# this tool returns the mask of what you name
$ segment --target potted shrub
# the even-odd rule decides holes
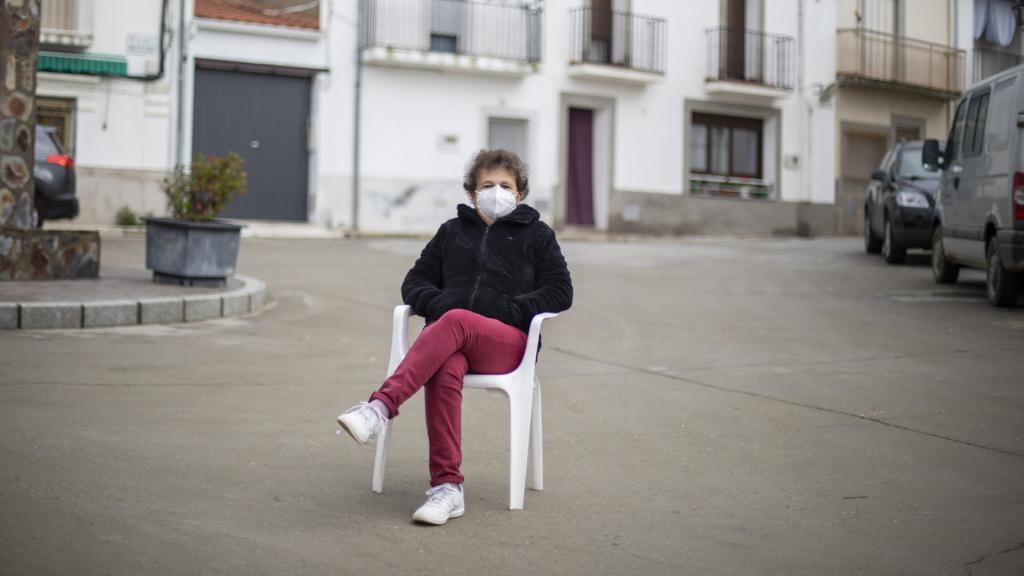
[[[246,174],[243,169],[244,161],[238,154],[231,152],[225,157],[197,155],[189,168],[179,165],[171,176],[163,181],[162,188],[167,198],[170,218],[142,217],[146,224],[146,267],[154,271],[154,281],[189,285],[200,284],[223,285],[228,277],[234,274],[239,246],[241,226],[217,220],[215,216],[224,209],[236,195],[246,192]]]

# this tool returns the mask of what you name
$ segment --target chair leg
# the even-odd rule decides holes
[[[530,431],[530,466],[532,470],[531,484],[533,489],[539,491],[543,490],[543,445],[541,389],[539,380],[535,379],[535,383],[533,395]]]
[[[389,452],[391,437],[395,423],[390,419],[384,426],[377,438],[376,453],[372,481],[372,491],[382,494],[384,477]]]
[[[532,394],[532,388],[525,391],[515,393],[509,395],[510,415],[510,476],[509,487],[510,501],[509,510],[522,509],[524,503],[527,460],[528,456]]]

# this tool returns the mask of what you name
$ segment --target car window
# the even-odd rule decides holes
[[[887,172],[889,172],[891,168],[893,156],[895,155],[895,147],[887,150],[887,151],[878,165],[877,170]]]
[[[913,146],[906,146],[901,149],[896,173],[902,178],[913,180],[924,179],[938,179],[940,173],[925,171],[922,161],[922,145],[915,145]]]
[[[972,97],[968,109],[962,148],[962,154],[964,158],[972,157],[980,155],[984,141],[983,134],[987,113],[989,94],[987,90]]]
[[[993,90],[989,115],[993,117],[993,122],[987,124],[984,135],[990,151],[1001,151],[1008,148],[1009,139],[1011,127],[1015,126],[1015,112],[1016,86],[1017,76],[1015,75],[996,85]]]
[[[895,168],[896,162],[899,156],[900,152],[900,146],[895,146],[892,150],[890,155],[887,159],[884,169],[886,172],[892,174]]]
[[[960,157],[959,150],[962,138],[967,108],[967,99],[965,98],[959,103],[953,124],[950,130],[948,141],[944,156],[944,165],[949,166],[954,161]]]
[[[62,153],[56,141],[53,136],[53,133],[37,125],[35,132],[35,154],[38,156],[58,155]]]

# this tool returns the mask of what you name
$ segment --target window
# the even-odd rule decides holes
[[[949,134],[948,142],[943,160],[945,166],[951,165],[955,160],[959,158],[959,148],[963,134],[964,125],[967,107],[967,101],[963,100],[958,106],[954,122]]]
[[[465,8],[462,3],[452,0],[432,0],[430,40],[430,50],[436,52],[458,53],[459,45],[459,36],[462,26],[463,12]]]
[[[489,123],[488,148],[493,149],[504,149],[512,152],[519,156],[524,162],[528,162],[528,126],[527,121],[522,119],[490,118]]]
[[[67,151],[70,155],[74,155],[74,117],[75,101],[70,99],[48,98],[37,98],[37,124],[45,126],[50,126],[56,128],[56,137],[63,149]]]
[[[745,128],[734,128],[732,134],[732,147],[731,152],[733,160],[733,171],[737,174],[757,177],[760,171],[760,160],[759,156],[760,136],[759,131]]]
[[[1007,149],[1011,130],[1014,125],[1015,116],[1014,112],[1016,95],[1016,85],[1017,75],[1001,82],[994,87],[991,103],[992,112],[995,119],[1004,119],[988,125],[984,133],[990,151],[999,151]]]
[[[691,127],[690,150],[690,164],[691,170],[695,172],[706,173],[708,170],[708,126],[701,124],[695,124]]]
[[[896,152],[897,148],[893,147],[888,151],[882,159],[877,169],[879,171],[890,172]]]
[[[901,122],[895,122],[893,126],[894,143],[915,141],[921,139],[922,126],[918,125]]]
[[[725,175],[729,175],[729,127],[717,126],[710,126],[711,134],[711,147],[709,152],[711,172],[716,174]]]
[[[989,95],[987,89],[984,93],[972,97],[968,109],[963,141],[963,158],[972,157],[980,155],[984,141],[983,135],[987,114]]]
[[[56,135],[39,125],[37,125],[35,131],[36,138],[35,149],[37,157],[44,157],[62,154],[62,150],[55,139]]]
[[[899,155],[899,160],[896,166],[896,173],[902,178],[916,180],[933,180],[939,178],[939,173],[926,171],[922,163],[922,147],[918,145],[903,147]]]
[[[762,178],[763,120],[757,119],[695,113],[692,120],[690,143],[690,170],[695,173],[750,178]]]

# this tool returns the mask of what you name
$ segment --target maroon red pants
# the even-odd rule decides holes
[[[421,387],[425,387],[426,426],[429,440],[429,464],[432,487],[448,482],[461,484],[461,412],[463,377],[468,372],[480,374],[501,374],[510,372],[518,366],[524,354],[527,335],[517,328],[467,310],[457,309],[445,313],[440,319],[424,328],[397,369],[371,397],[385,403],[393,419],[399,414],[398,408]]]

